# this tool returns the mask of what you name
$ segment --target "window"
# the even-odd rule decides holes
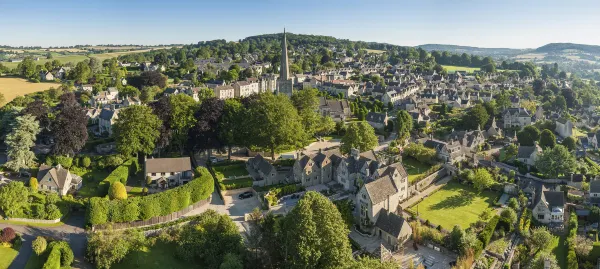
[[[156,176],[156,173],[153,173],[150,175],[155,176]]]
[[[540,220],[544,219],[544,215],[543,214],[539,214],[538,217],[539,221]]]
[[[161,176],[165,176],[165,175],[164,171],[162,174],[161,172]]]

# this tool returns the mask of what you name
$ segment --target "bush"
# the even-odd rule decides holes
[[[124,200],[127,199],[127,192],[125,186],[120,182],[113,182],[110,187],[109,192],[109,197],[112,199]]]
[[[60,255],[60,263],[61,267],[69,267],[73,263],[74,257],[72,250],[69,245],[66,241],[55,241],[48,244],[52,251],[53,251],[57,249],[59,251]]]
[[[73,162],[73,158],[65,156],[55,156],[55,163],[59,164],[65,168],[67,168],[67,169],[71,167]]]
[[[500,219],[497,215],[490,220],[484,229],[478,236],[478,237],[481,241],[483,243],[483,247],[485,247],[488,245],[491,238],[493,234]]]
[[[47,242],[45,238],[40,236],[38,236],[32,243],[32,249],[36,255],[40,255],[46,250],[47,246]]]
[[[11,243],[16,237],[16,233],[13,228],[7,227],[3,229],[1,234],[0,237],[0,242],[5,243]]]
[[[130,174],[135,174],[137,171],[137,159],[132,158],[125,162],[120,165],[109,174],[107,178],[106,178],[100,183],[100,187],[104,189],[107,194],[112,183],[116,182],[120,182],[125,185]]]
[[[91,160],[88,156],[84,156],[81,160],[81,165],[85,168],[89,168],[91,164]]]
[[[57,269],[61,267],[61,252],[59,248],[53,248],[55,249],[51,249],[50,253],[47,259],[42,268],[43,269]]]

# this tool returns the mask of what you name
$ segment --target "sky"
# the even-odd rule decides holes
[[[146,45],[169,44],[188,44],[206,40],[223,39],[234,41],[253,35],[282,32],[283,28],[292,33],[324,35],[353,40],[380,42],[408,46],[427,44],[451,44],[483,47],[534,48],[553,42],[565,42],[600,45],[600,0],[594,0],[412,0],[267,0],[261,1],[239,0],[144,0],[61,0],[57,1],[21,0],[0,0],[0,45],[23,46],[65,46],[87,44],[141,44]]]

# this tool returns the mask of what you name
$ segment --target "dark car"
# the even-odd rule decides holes
[[[249,191],[246,191],[246,192],[239,194],[238,198],[241,199],[246,199],[252,197],[253,197],[253,193]]]

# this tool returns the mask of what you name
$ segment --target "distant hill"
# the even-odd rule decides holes
[[[522,49],[500,48],[485,48],[466,46],[453,45],[441,44],[425,44],[417,46],[424,49],[428,51],[434,51],[432,50],[441,51],[448,51],[454,53],[465,53],[477,55],[488,56],[498,56],[503,55],[507,56],[525,53],[531,50],[529,49]]]
[[[600,46],[594,45],[577,44],[571,43],[550,43],[536,49],[535,52],[542,53],[562,53],[566,50],[570,50],[577,51],[594,54],[600,54]]]

